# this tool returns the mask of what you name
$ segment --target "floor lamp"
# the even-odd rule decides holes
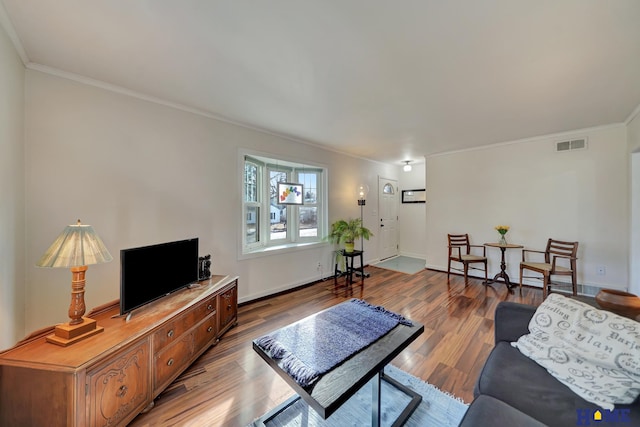
[[[72,275],[72,283],[71,302],[68,313],[71,320],[67,323],[55,326],[54,334],[45,337],[48,342],[62,346],[67,346],[101,332],[105,329],[97,325],[96,321],[84,316],[86,310],[84,298],[85,290],[85,273],[89,265],[112,261],[112,257],[100,238],[91,226],[83,224],[78,219],[77,224],[67,226],[45,253],[36,265],[40,267],[63,268],[70,268]]]
[[[360,184],[357,189],[358,202],[358,206],[360,206],[360,214],[361,226],[364,226],[363,217],[363,210],[366,203],[366,198],[369,191],[369,187],[365,184]],[[364,249],[364,239],[361,235],[361,246],[360,250],[363,251]],[[371,275],[366,272],[362,272],[362,276],[367,277]],[[360,271],[356,271],[356,275],[360,275]]]

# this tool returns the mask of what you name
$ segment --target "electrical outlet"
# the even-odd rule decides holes
[[[606,275],[606,267],[604,266],[598,266],[597,269],[597,274],[600,275]]]
[[[319,261],[318,260],[317,267],[317,271],[320,271],[322,268],[321,262]]]

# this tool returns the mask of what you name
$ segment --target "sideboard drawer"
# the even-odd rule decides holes
[[[181,338],[182,335],[195,324],[195,311],[191,309],[175,319],[165,324],[156,331],[153,335],[153,349],[154,353],[158,352],[175,341]]]
[[[217,323],[215,314],[210,316],[203,322],[197,326],[194,332],[195,348],[195,352],[198,352],[212,340],[216,338],[217,334]]]
[[[216,313],[217,307],[216,301],[218,297],[214,296],[197,305],[194,310],[194,318],[196,323],[210,315]]]
[[[194,351],[193,342],[193,333],[188,333],[182,335],[178,340],[160,352],[156,354],[154,366],[154,390],[162,389],[170,381],[181,372],[190,359]]]

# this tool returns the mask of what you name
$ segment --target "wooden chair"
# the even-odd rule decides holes
[[[483,270],[475,267],[469,267],[469,264],[478,263],[484,264],[484,268],[485,282],[488,281],[487,274],[487,267],[486,248],[481,245],[470,245],[468,234],[448,234],[448,270],[447,279],[449,282],[449,278],[452,267],[451,266],[452,261],[462,263],[464,269],[454,268],[452,269],[464,272],[465,286],[468,284],[468,269],[470,268],[478,270]],[[471,253],[471,248],[482,248],[482,255],[475,255]]]
[[[520,290],[522,287],[523,277],[540,279],[543,280],[543,299],[546,299],[547,295],[551,290],[551,285],[558,286],[572,286],[573,296],[577,295],[576,264],[577,256],[578,242],[568,242],[551,239],[548,239],[546,250],[542,251],[523,249],[522,254],[522,261],[520,264]],[[550,277],[554,275],[558,275],[571,276],[571,284],[563,283],[552,283]],[[534,262],[526,260],[526,253],[536,253],[544,255],[544,262]],[[542,274],[542,277],[534,276],[523,276],[523,270],[530,270]]]

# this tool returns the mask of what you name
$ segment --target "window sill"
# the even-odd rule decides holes
[[[267,256],[284,254],[296,251],[316,248],[322,246],[329,244],[325,242],[304,242],[302,243],[292,243],[274,246],[262,247],[239,254],[238,259],[239,260],[249,259]]]

